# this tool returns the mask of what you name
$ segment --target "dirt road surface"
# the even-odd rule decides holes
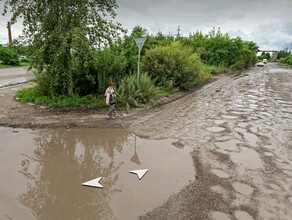
[[[131,114],[120,112],[120,117],[116,120],[108,121],[104,119],[105,111],[78,111],[54,110],[48,111],[32,104],[23,104],[15,101],[13,97],[18,89],[29,86],[31,84],[0,89],[0,125],[4,126],[19,127],[43,128],[70,127],[128,128],[140,137],[154,139],[171,139],[176,140],[173,144],[179,148],[191,148],[196,179],[153,210],[140,217],[140,219],[237,219],[241,220],[256,219],[291,219],[292,215],[292,104],[292,69],[274,64],[269,64],[264,67],[254,67],[249,70],[239,74],[225,75],[196,91],[170,103],[150,109],[132,111]]]
[[[199,91],[167,105],[155,113],[151,113],[133,118],[130,123],[130,128],[142,137],[149,137],[159,139],[170,138],[177,139],[178,147],[187,146],[195,149],[192,153],[197,179],[178,193],[172,196],[163,204],[152,211],[141,217],[141,219],[239,219],[292,219],[292,82],[292,69],[278,66],[274,64],[269,64],[262,68],[254,68],[240,75],[227,76],[213,83],[206,85]]]

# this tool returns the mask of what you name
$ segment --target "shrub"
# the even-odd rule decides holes
[[[200,82],[200,73],[202,69],[202,64],[198,55],[193,53],[191,48],[185,47],[178,43],[174,43],[169,46],[161,47],[157,47],[153,49],[146,51],[145,55],[142,60],[142,66],[143,70],[149,74],[151,78],[156,80],[157,85],[163,86],[169,81],[173,81],[173,86],[182,89],[188,89],[193,86]]]
[[[148,103],[153,101],[156,93],[158,92],[158,88],[156,87],[151,79],[147,74],[148,73],[141,73],[138,81],[136,75],[132,75],[126,76],[119,82],[119,85],[117,89],[117,93],[118,95],[117,100],[119,105],[126,105],[127,107],[132,106],[137,107],[141,107]]]
[[[18,54],[17,50],[13,49],[14,48],[0,46],[0,62],[1,60],[3,64],[8,65],[19,65]]]
[[[231,70],[233,70],[234,71],[243,69],[245,65],[243,60],[242,59],[238,59],[240,60],[237,60],[234,64],[230,66]]]
[[[256,63],[257,59],[256,54],[252,51],[250,49],[244,48],[240,51],[240,54],[236,60],[236,62],[234,64],[230,66],[231,69],[235,71],[235,70],[239,70],[246,69],[252,66]]]
[[[283,64],[292,65],[292,55],[290,55],[285,58],[283,58],[279,61]]]

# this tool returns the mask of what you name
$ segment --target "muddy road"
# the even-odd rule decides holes
[[[192,155],[197,179],[178,193],[173,195],[163,204],[152,211],[141,217],[141,219],[238,219],[242,220],[253,219],[292,219],[292,78],[292,69],[278,66],[274,64],[269,64],[262,68],[256,67],[239,75],[227,76],[213,83],[206,85],[199,91],[165,106],[155,113],[151,113],[133,118],[128,125],[139,136],[159,139],[170,138],[177,140],[177,145],[193,149]]]
[[[41,107],[17,102],[13,98],[18,89],[31,86],[31,83],[0,89],[0,126],[0,158],[0,219],[123,219],[216,219],[220,220],[231,219],[247,220],[252,219],[291,219],[292,212],[292,68],[269,64],[264,67],[254,67],[243,73],[224,75],[194,92],[184,94],[183,98],[149,109],[136,109],[129,112],[119,110],[116,120],[104,120],[105,111],[46,110]],[[81,183],[102,175],[103,190],[94,190],[81,186]],[[129,169],[143,169],[149,167],[149,171],[141,181],[128,174]],[[19,128],[33,128],[33,130]],[[112,128],[105,130],[99,128]]]

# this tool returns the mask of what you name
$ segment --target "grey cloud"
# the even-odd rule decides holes
[[[191,32],[198,30],[209,31],[213,26],[220,27],[228,32],[233,36],[240,36],[247,40],[252,40],[257,42],[261,47],[278,48],[282,47],[283,43],[291,39],[292,32],[291,23],[287,23],[292,19],[292,15],[291,11],[292,5],[292,1],[288,0],[280,0],[276,1],[272,0],[220,0],[182,0],[178,1],[172,0],[162,0],[158,1],[150,0],[146,1],[128,0],[117,0],[120,7],[118,11],[118,18],[125,27],[130,29],[137,25],[141,25],[147,28],[152,35],[160,31],[167,33],[175,33],[179,24],[182,32],[186,37]]]
[[[176,34],[179,25],[181,28],[181,32],[184,36],[188,36],[188,34],[197,30],[201,30],[205,33],[211,30],[213,26],[220,27],[224,32],[228,32],[233,36],[241,36],[243,39],[256,41],[261,47],[274,48],[280,48],[291,41],[292,31],[292,14],[291,12],[292,4],[291,0],[193,0],[116,0],[119,7],[117,11],[118,15],[116,21],[120,22],[124,27],[130,31],[136,25],[141,25],[146,28],[152,34],[156,34],[159,30],[166,34],[170,33]],[[0,43],[7,43],[7,34],[6,23],[10,16],[0,17]],[[13,37],[17,37],[21,32],[22,28],[20,21],[12,27]],[[3,1],[0,1],[1,12],[3,7]]]
[[[282,28],[281,31],[285,34],[292,35],[292,22],[288,22],[290,23],[285,23]]]
[[[257,39],[257,42],[261,48],[262,49],[283,49],[285,44],[292,42],[292,35],[286,32],[285,31],[285,35],[282,31],[283,27],[284,27],[288,24],[282,24],[278,22],[274,22],[276,23],[272,23],[265,25],[259,25],[252,33],[251,31],[250,37],[254,39]]]

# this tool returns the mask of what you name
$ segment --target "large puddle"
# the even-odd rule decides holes
[[[134,219],[164,202],[172,193],[176,193],[188,183],[190,179],[194,179],[195,173],[189,149],[176,147],[171,144],[174,140],[142,140],[126,130],[71,129],[45,130],[35,130],[0,128],[0,174],[1,178],[0,185],[0,219],[115,219]],[[81,186],[82,183],[102,176],[101,182],[103,189]],[[129,170],[136,169],[150,169],[141,181],[135,174],[129,174]]]

